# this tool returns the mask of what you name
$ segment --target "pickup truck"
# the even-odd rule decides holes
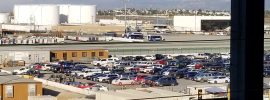
[[[118,58],[110,58],[106,59],[102,59],[97,61],[93,61],[93,65],[95,66],[99,66],[99,65],[103,66],[107,66],[111,63],[112,64],[119,60]]]

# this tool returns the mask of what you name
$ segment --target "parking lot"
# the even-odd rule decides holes
[[[89,64],[84,64],[76,62],[70,62],[66,61],[60,62],[56,62],[49,64],[41,64],[39,63],[30,65],[27,67],[7,67],[2,69],[10,71],[16,74],[28,74],[35,75],[40,78],[65,84],[74,86],[79,88],[88,89],[92,89],[93,84],[98,84],[104,86],[110,91],[125,89],[132,89],[142,87],[153,87],[167,90],[177,92],[181,92],[185,91],[186,87],[192,85],[206,85],[213,84],[228,85],[229,72],[228,70],[230,66],[229,61],[230,54],[213,54],[203,53],[205,54],[181,55],[176,56],[164,55],[161,54],[157,55],[139,56],[133,57],[129,56],[129,57],[116,58],[112,57],[112,58],[94,61]],[[169,84],[162,83],[161,78],[175,79],[177,84],[172,84],[175,82],[171,80]],[[119,83],[121,80],[121,78],[128,78],[129,83]],[[270,81],[270,78],[265,77],[264,80],[267,85]],[[224,77],[220,83],[215,77]],[[162,76],[155,80],[150,80],[155,76]],[[153,83],[145,85],[149,80]],[[210,80],[215,80],[214,82],[210,83],[209,79]],[[104,80],[111,80],[107,82],[103,81]],[[21,72],[26,69],[28,71]],[[117,77],[113,78],[113,75]],[[102,81],[96,81],[102,79]],[[145,77],[138,78],[142,76]],[[114,81],[118,79],[118,81]]]

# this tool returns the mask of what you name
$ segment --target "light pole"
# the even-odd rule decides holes
[[[126,2],[129,0],[123,0],[124,4],[124,11],[125,19],[124,17],[125,21],[125,34],[126,32],[126,28],[127,26],[126,17],[127,19],[126,14],[127,14],[126,11]]]

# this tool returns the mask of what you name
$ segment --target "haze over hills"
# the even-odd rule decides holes
[[[217,10],[230,10],[230,0],[129,0],[128,4],[126,5],[130,8],[144,8],[163,9],[170,9],[174,8],[187,9],[198,9]],[[0,12],[5,12],[12,11],[14,4],[88,4],[97,5],[97,9],[119,9],[123,8],[123,0],[0,0]],[[270,0],[265,0],[266,7],[265,8],[269,10],[270,10]]]

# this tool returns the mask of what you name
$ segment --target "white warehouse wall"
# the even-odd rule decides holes
[[[174,22],[173,20],[175,30],[178,31],[201,31],[201,21],[204,20],[230,20],[230,16],[174,16]]]

